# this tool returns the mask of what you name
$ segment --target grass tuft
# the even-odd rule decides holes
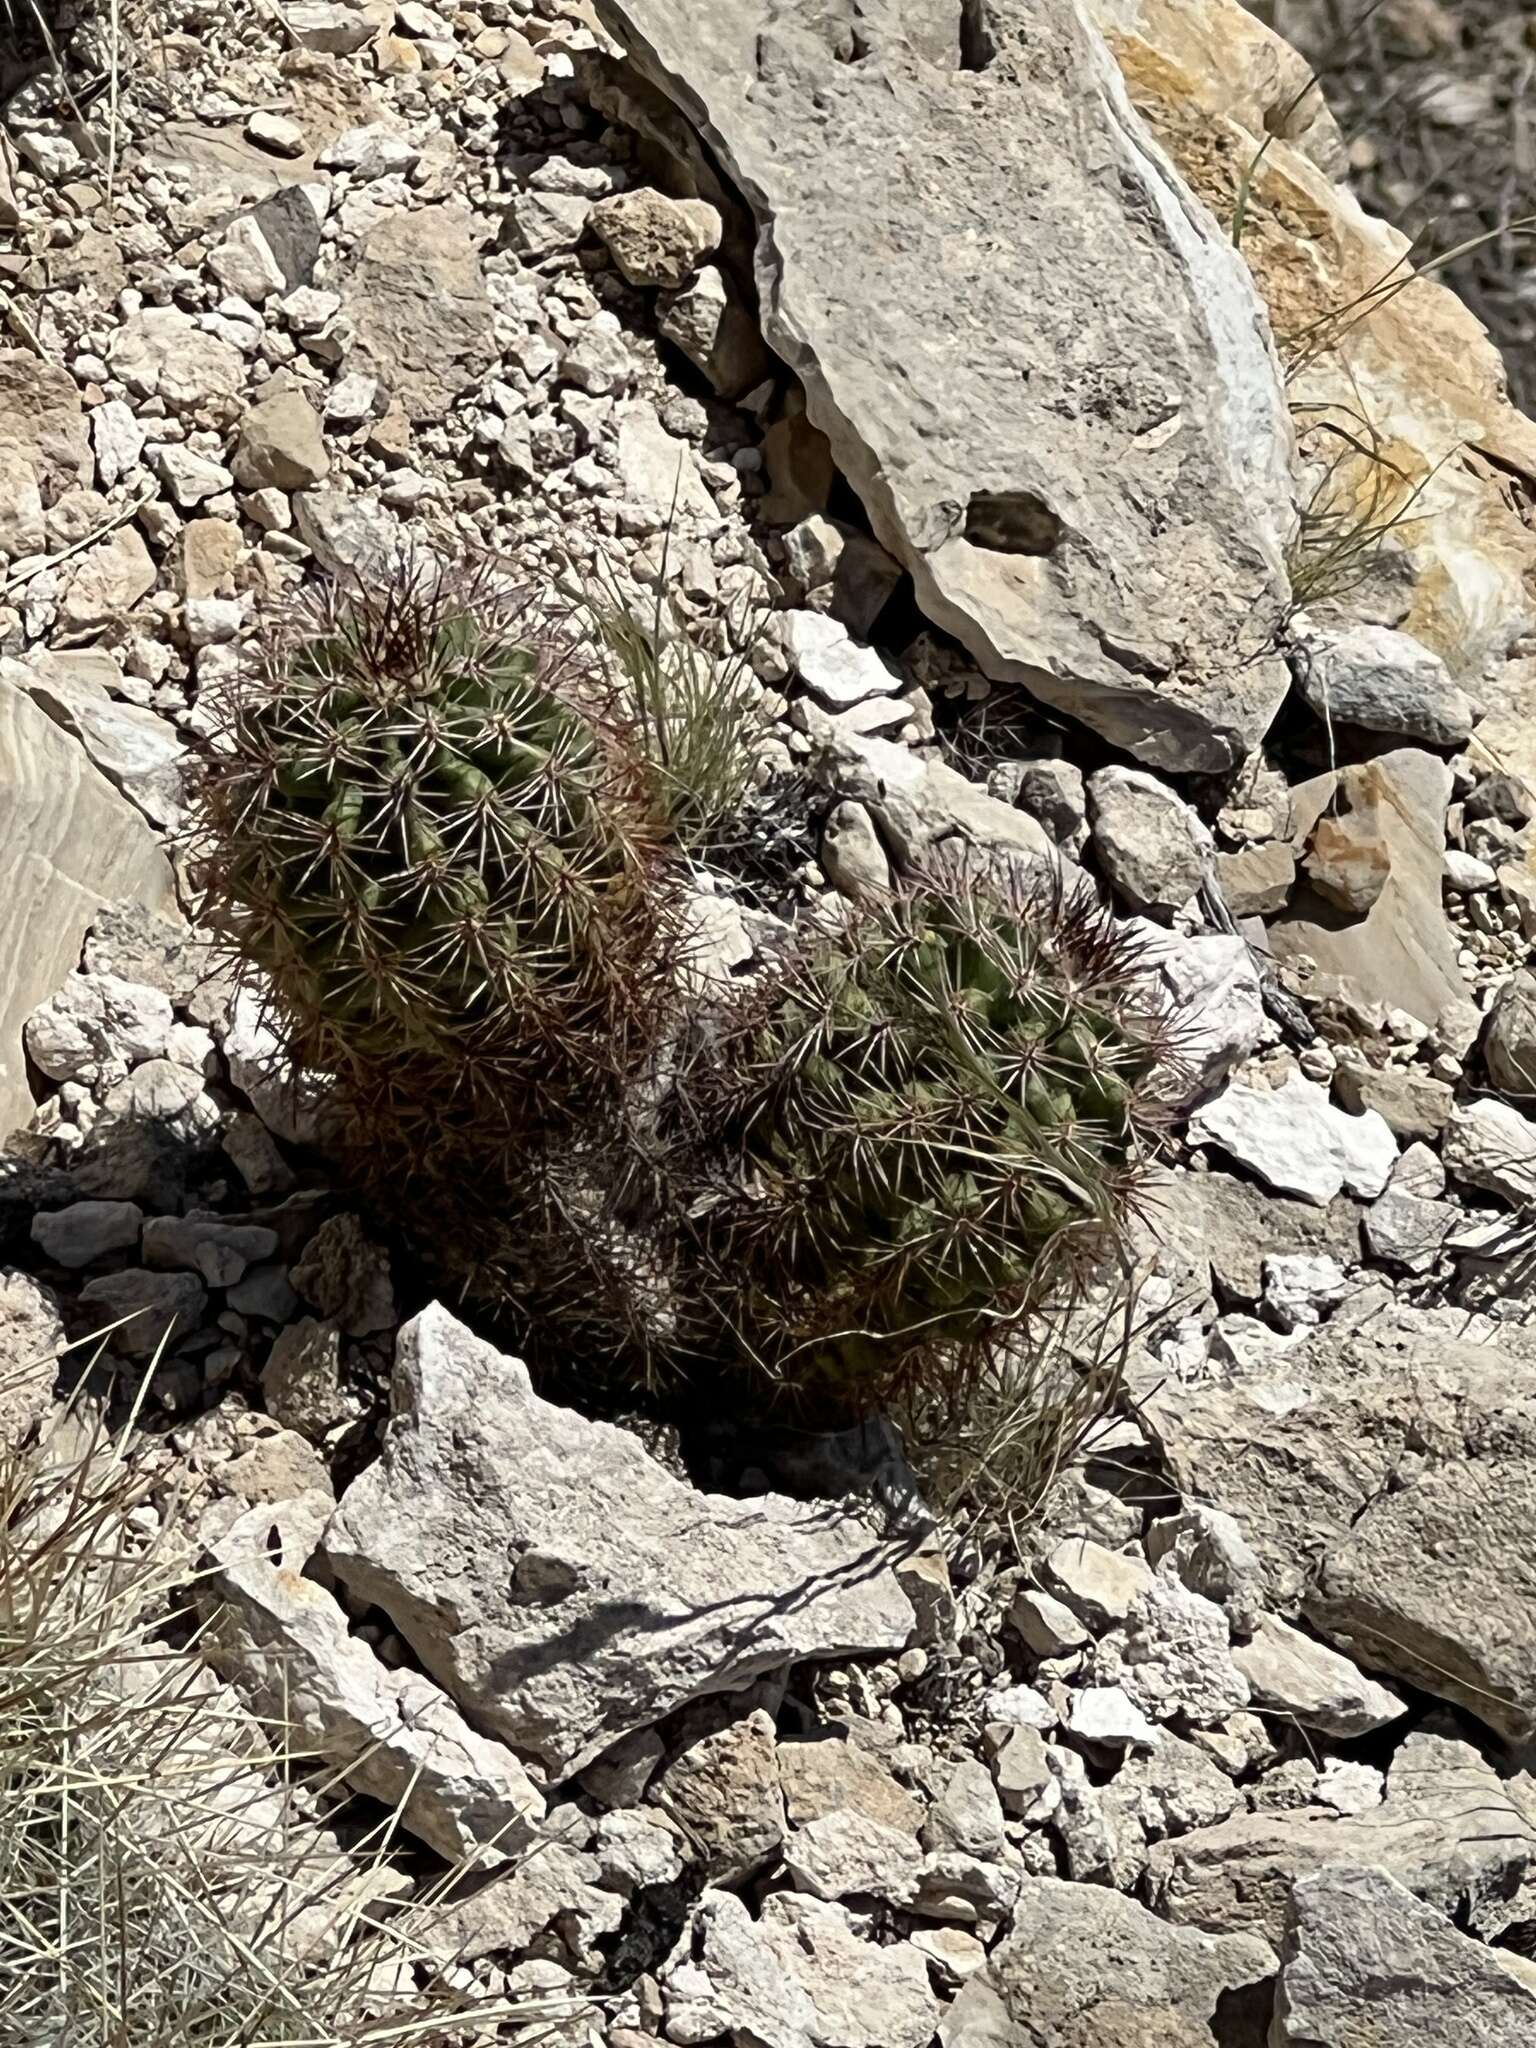
[[[431,1912],[392,1925],[382,1908],[410,1884],[392,1862],[393,1815],[343,1853],[330,1829],[307,1817],[338,1788],[311,1777],[302,1804],[290,1777],[304,1759],[283,1728],[251,1716],[185,1645],[187,1564],[144,1508],[147,1486],[128,1431],[115,1434],[86,1405],[76,1404],[27,1445],[0,1454],[0,2048],[384,2048],[407,2041],[434,2048],[486,2039],[496,2023],[540,2017],[540,2008],[452,1988],[430,1964],[420,1938]]]

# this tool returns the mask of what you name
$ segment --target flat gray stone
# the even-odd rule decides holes
[[[772,0],[600,0],[598,14],[637,70],[691,122],[757,222],[756,281],[765,337],[805,385],[807,409],[863,503],[879,542],[913,575],[919,605],[997,680],[1017,682],[1150,763],[1183,771],[1229,767],[1264,734],[1289,685],[1271,638],[1282,617],[1290,430],[1277,369],[1249,275],[1221,229],[1194,203],[1131,107],[1105,44],[1072,0],[991,0],[983,11],[941,0],[864,0],[856,26],[842,9],[785,9]]]
[[[1165,1923],[1134,1901],[1104,1887],[1029,1876],[1021,1885],[1010,1930],[979,1973],[965,1984],[940,2029],[945,2048],[1088,2048],[1097,2041],[1109,2048],[1184,2048],[1214,2040],[1210,2024],[1221,2001],[1263,1984],[1276,1968],[1270,1944],[1251,1935],[1213,1936]]]
[[[1389,1771],[1386,1798],[1366,1811],[1346,1814],[1318,1805],[1245,1813],[1154,1846],[1150,1857],[1149,1896],[1156,1910],[1174,1923],[1220,1933],[1247,1931],[1281,1942],[1294,1884],[1335,1864],[1374,1866],[1385,1871],[1438,1913],[1488,1940],[1536,1912],[1536,1787],[1528,1774],[1502,1780],[1470,1745],[1419,1733],[1405,1742]]]
[[[1536,1978],[1519,1976],[1524,1959],[1471,1940],[1383,1870],[1340,1865],[1301,1879],[1292,1894],[1270,2041],[1274,2048],[1435,2048],[1475,2042],[1482,2048],[1527,2048],[1536,2033]]]
[[[178,916],[171,868],[143,817],[104,778],[79,745],[13,684],[0,679],[0,1139],[30,1122],[34,1107],[23,1058],[21,1030],[34,1010],[60,987],[78,963],[83,936],[103,903],[135,904],[169,919]]]
[[[904,1648],[915,1619],[890,1567],[896,1552],[850,1516],[771,1494],[745,1502],[695,1491],[650,1458],[632,1435],[539,1399],[520,1362],[504,1357],[436,1305],[405,1326],[398,1341],[390,1420],[381,1457],[348,1488],[324,1541],[329,1560],[349,1589],[384,1608],[425,1666],[478,1726],[537,1758],[553,1777],[578,1771],[627,1731],[653,1723],[678,1706],[801,1659]]]

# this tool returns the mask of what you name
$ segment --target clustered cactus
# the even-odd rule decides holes
[[[407,563],[376,586],[330,587],[270,639],[255,674],[240,685],[204,787],[202,822],[211,923],[266,979],[296,1061],[335,1078],[351,1102],[418,1099],[426,1126],[454,1099],[458,1135],[470,1118],[512,1134],[548,1127],[622,1069],[667,974],[666,902],[653,877],[663,849],[647,777],[578,642],[539,619],[528,596],[499,590],[491,579]]]
[[[565,1341],[608,1329],[615,1354],[691,1372],[760,1371],[804,1410],[858,1412],[1014,1339],[1020,1321],[1113,1247],[1138,1199],[1157,1125],[1154,1089],[1172,1054],[1172,1028],[1130,943],[1097,908],[1014,883],[931,877],[802,943],[735,1000],[702,997],[678,950],[683,871],[664,763],[646,760],[644,729],[604,685],[603,653],[488,581],[404,568],[375,588],[334,589],[268,645],[254,675],[240,684],[205,783],[201,819],[210,922],[264,980],[296,1061],[331,1076],[374,1174],[390,1177],[449,1268],[495,1270],[499,1294]]]
[[[1149,1084],[1169,1063],[1171,1018],[1152,995],[1131,942],[1094,905],[1068,905],[1059,888],[961,882],[911,889],[810,947],[716,1039],[706,1061],[714,1076],[716,1123],[744,1168],[737,1194],[714,1210],[712,1267],[737,1341],[777,1378],[823,1395],[878,1399],[941,1356],[956,1362],[1003,1341],[1019,1319],[1093,1267],[1118,1237],[1143,1185],[1158,1121]]]

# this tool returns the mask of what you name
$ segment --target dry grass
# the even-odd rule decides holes
[[[379,1909],[404,1881],[392,1862],[394,1815],[345,1852],[309,1815],[339,1788],[313,1777],[296,1793],[288,1731],[254,1719],[174,1636],[187,1575],[185,1561],[157,1534],[127,1433],[114,1434],[81,1406],[28,1448],[0,1456],[0,2048],[384,2048],[407,2040],[431,2048],[493,2040],[500,2022],[540,2017],[540,2008],[458,1990],[414,1968],[421,1951]]]
[[[1292,406],[1302,456],[1313,477],[1285,555],[1295,607],[1314,606],[1346,598],[1366,581],[1391,542],[1410,542],[1422,496],[1451,451],[1430,472],[1416,478],[1395,459],[1391,446],[1362,411],[1333,404]]]

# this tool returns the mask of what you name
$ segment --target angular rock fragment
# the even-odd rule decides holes
[[[785,10],[766,0],[732,0],[701,13],[692,0],[600,0],[599,14],[635,67],[689,119],[757,221],[756,285],[766,339],[803,381],[810,420],[826,434],[881,543],[913,576],[919,604],[997,680],[1016,681],[1152,764],[1185,771],[1230,766],[1263,735],[1289,684],[1273,638],[1281,615],[1290,431],[1274,360],[1245,267],[1148,141],[1097,33],[1069,0],[990,0],[986,10],[865,0],[856,32],[838,9]],[[985,41],[985,60],[961,61],[962,25]]]
[[[1351,1661],[1273,1616],[1264,1616],[1251,1640],[1233,1648],[1232,1661],[1248,1680],[1254,1705],[1264,1711],[1281,1714],[1301,1725],[1340,1738],[1355,1738],[1400,1718],[1407,1710],[1404,1702],[1389,1689],[1365,1677]]]
[[[925,1957],[908,1941],[877,1945],[862,1939],[841,1906],[789,1893],[775,1893],[764,1902],[761,1918],[754,1923],[741,1900],[727,1893],[706,1890],[660,1974],[668,2040],[682,2046],[727,2040],[736,2048],[928,2048],[941,2008],[931,1989]]]
[[[1458,1310],[1415,1309],[1375,1289],[1361,1291],[1314,1334],[1231,1351],[1209,1379],[1154,1391],[1140,1409],[1183,1492],[1232,1513],[1263,1563],[1269,1600],[1284,1614],[1303,1614],[1326,1639],[1378,1671],[1450,1700],[1518,1744],[1536,1735],[1536,1337],[1508,1323],[1492,1327]]]
[[[1525,2048],[1536,2034],[1536,1988],[1517,1974],[1519,1960],[1468,1938],[1383,1870],[1344,1864],[1301,1879],[1292,1894],[1270,2041],[1274,2048],[1407,2048],[1407,2043],[1476,2042],[1483,2048]]]
[[[327,1494],[248,1511],[211,1545],[211,1571],[199,1581],[199,1599],[207,1618],[206,1653],[258,1714],[291,1726],[296,1748],[310,1748],[340,1769],[356,1788],[401,1811],[402,1823],[452,1864],[485,1848],[496,1861],[512,1856],[529,1842],[544,1801],[507,1747],[472,1730],[441,1691],[418,1673],[387,1668],[366,1642],[349,1634],[346,1614],[332,1594],[301,1572],[332,1505]]]
[[[893,1549],[851,1517],[770,1494],[747,1502],[698,1492],[670,1475],[624,1430],[585,1420],[534,1395],[525,1368],[476,1338],[441,1307],[431,1307],[401,1331],[384,1454],[348,1488],[324,1541],[331,1564],[351,1590],[383,1607],[426,1666],[478,1725],[534,1756],[555,1777],[577,1771],[628,1730],[649,1724],[690,1699],[732,1688],[799,1658],[904,1648],[913,1627],[912,1609],[892,1575]]]
[[[1011,1929],[980,1972],[964,1985],[940,2032],[946,2048],[1088,2048],[1094,2042],[1179,2048],[1209,2042],[1218,2004],[1261,1986],[1274,1972],[1275,1957],[1267,1942],[1246,1934],[1212,1936],[1169,1925],[1135,1902],[1101,1886],[1081,1886],[1047,1878],[1025,1878],[1019,1893]]]
[[[1150,1854],[1150,1895],[1156,1910],[1177,1924],[1223,1934],[1246,1930],[1281,1941],[1293,1886],[1298,1880],[1337,1864],[1377,1866],[1441,1914],[1489,1939],[1536,1912],[1536,1786],[1527,1774],[1503,1781],[1469,1745],[1417,1733],[1403,1745],[1390,1771],[1383,1803],[1350,1815],[1316,1805],[1243,1814],[1156,1846]]]
[[[1266,1090],[1235,1084],[1197,1111],[1189,1127],[1193,1142],[1216,1144],[1274,1188],[1323,1206],[1344,1189],[1358,1195],[1374,1196],[1382,1193],[1399,1148],[1386,1121],[1371,1110],[1353,1118],[1335,1107],[1322,1087],[1293,1070],[1278,1087]]]

